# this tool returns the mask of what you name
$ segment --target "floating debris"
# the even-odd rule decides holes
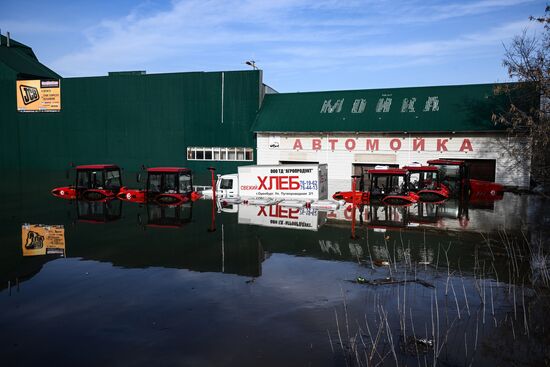
[[[403,348],[406,353],[413,355],[421,355],[426,354],[429,350],[433,348],[433,340],[425,338],[416,338],[412,335],[407,337],[403,344]]]
[[[390,266],[390,262],[385,260],[381,260],[377,259],[378,260],[374,260],[373,263],[377,266]]]
[[[350,282],[361,284],[376,286],[383,285],[403,284],[410,283],[417,283],[426,287],[431,288],[436,288],[433,284],[420,279],[402,280],[397,280],[389,277],[385,278],[370,280],[360,276],[359,276],[354,280],[350,280]]]

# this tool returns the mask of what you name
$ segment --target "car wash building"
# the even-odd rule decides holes
[[[493,114],[505,111],[508,107],[505,97],[495,92],[495,85],[491,84],[426,87],[274,94],[266,96],[253,128],[257,136],[257,164],[300,163],[328,163],[329,193],[350,189],[351,175],[364,174],[370,168],[380,165],[399,167],[415,162],[425,164],[428,160],[441,158],[465,160],[469,162],[471,177],[497,182],[507,186],[528,187],[530,178],[530,158],[525,137],[511,136],[501,127],[494,124],[491,119]]]

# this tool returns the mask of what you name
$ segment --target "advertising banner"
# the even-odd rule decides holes
[[[241,197],[254,197],[285,198],[311,200],[325,199],[327,194],[327,165],[306,165],[285,165],[263,166],[241,166],[238,168],[239,176],[239,192]]]
[[[60,225],[24,224],[22,226],[22,244],[23,256],[30,256],[56,254],[64,255],[65,251],[65,240],[64,227]]]
[[[17,110],[20,112],[59,112],[61,109],[61,95],[60,80],[19,80],[16,82]]]

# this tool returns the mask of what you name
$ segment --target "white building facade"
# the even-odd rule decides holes
[[[337,133],[323,134],[257,133],[257,164],[270,164],[307,162],[324,163],[328,164],[329,194],[350,189],[351,176],[360,173],[359,167],[369,168],[376,165],[386,165],[400,167],[416,162],[424,164],[429,160],[442,158],[467,160],[473,163],[477,160],[488,162],[490,167],[494,164],[494,181],[506,186],[529,187],[529,160],[522,162],[510,152],[517,152],[518,147],[526,146],[526,140],[521,138],[510,138],[504,135],[462,134],[432,135],[412,134],[389,135],[360,133],[356,134]]]
[[[472,178],[491,180],[507,186],[523,188],[530,187],[530,159],[528,139],[524,137],[510,136],[491,122],[491,116],[507,108],[492,92],[492,85],[411,88],[283,94],[267,95],[254,127],[257,140],[257,164],[312,163],[324,163],[328,164],[329,196],[338,191],[350,191],[352,175],[360,174],[377,165],[400,167],[416,162],[424,164],[429,160],[442,158],[466,160],[469,164]]]

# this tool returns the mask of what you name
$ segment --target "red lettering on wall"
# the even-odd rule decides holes
[[[472,143],[471,143],[470,139],[466,138],[463,141],[461,146],[460,149],[461,153],[463,151],[473,151]]]
[[[423,138],[415,138],[413,141],[413,151],[424,151],[425,149],[425,139]]]
[[[448,141],[448,139],[437,139],[437,151],[448,151],[446,145]]]
[[[397,138],[393,138],[395,139],[390,140],[390,148],[395,151],[397,151],[401,149],[401,140]]]
[[[356,146],[356,142],[355,139],[347,139],[345,142],[345,148],[350,151],[354,150]]]
[[[379,139],[366,139],[366,150],[374,151],[378,151],[379,149]]]
[[[335,146],[338,141],[338,139],[330,139],[328,140],[331,145],[331,150],[333,151],[335,150]]]
[[[321,139],[312,139],[312,150],[320,150],[321,148]]]
[[[294,144],[293,149],[300,150],[302,150],[303,149],[302,144],[300,139],[296,139]]]

